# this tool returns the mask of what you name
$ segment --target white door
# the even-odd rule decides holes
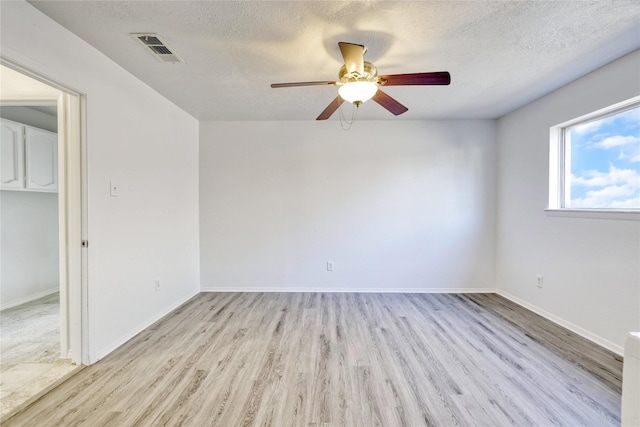
[[[23,126],[2,120],[1,122],[1,150],[0,154],[1,160],[0,170],[1,180],[1,188],[6,189],[19,189],[24,188],[24,160],[23,137]]]
[[[58,189],[58,176],[57,165],[58,139],[57,134],[42,130],[29,127],[25,127],[25,145],[26,167],[26,188],[31,190],[56,192]]]

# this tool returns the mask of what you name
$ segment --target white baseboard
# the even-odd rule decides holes
[[[621,356],[624,354],[624,347],[616,344],[576,325],[564,319],[525,301],[506,292],[501,290],[494,291],[499,295],[557,324],[615,353]]]
[[[354,288],[350,287],[330,288],[323,287],[321,288],[308,288],[304,287],[296,288],[272,287],[236,287],[230,286],[226,287],[222,286],[208,286],[201,288],[201,292],[274,292],[292,293],[296,292],[303,293],[496,293],[496,288]]]
[[[161,310],[154,316],[140,323],[135,327],[131,329],[126,333],[122,335],[119,339],[115,340],[110,344],[104,347],[93,354],[88,354],[88,365],[94,364],[109,354],[141,332],[165,316],[170,313],[189,300],[200,293],[200,291],[196,291],[188,294],[176,302],[173,303]]]
[[[17,300],[11,301],[11,302],[0,305],[0,311],[33,301],[46,296],[59,292],[59,288],[58,287],[43,291],[23,297]]]

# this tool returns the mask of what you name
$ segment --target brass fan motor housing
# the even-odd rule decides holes
[[[367,81],[376,82],[376,78],[378,74],[377,68],[371,63],[367,61],[364,61],[364,74],[360,75],[360,74],[356,72],[348,73],[346,66],[347,65],[343,65],[340,69],[339,74],[339,80],[342,84],[350,82],[359,81]]]

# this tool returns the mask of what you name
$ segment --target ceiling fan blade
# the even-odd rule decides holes
[[[449,85],[451,80],[449,72],[444,71],[442,72],[432,72],[418,73],[400,74],[381,76],[378,77],[379,84],[386,86],[399,85]]]
[[[345,65],[348,73],[356,72],[361,75],[365,74],[364,73],[364,54],[366,50],[365,46],[361,45],[343,42],[339,42],[339,47],[344,60]]]
[[[401,104],[393,98],[386,94],[382,90],[378,89],[378,90],[372,99],[380,105],[389,111],[396,116],[408,111],[408,108]]]
[[[310,86],[333,85],[334,85],[338,82],[332,81],[315,81],[311,82],[304,82],[282,83],[277,83],[271,84],[272,89],[273,88],[293,87]]]
[[[340,106],[340,105],[345,101],[339,96],[334,99],[316,119],[317,120],[325,120],[329,118]]]

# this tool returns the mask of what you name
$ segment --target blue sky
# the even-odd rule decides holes
[[[599,120],[593,121],[571,128],[571,199],[567,207],[596,208],[640,208],[640,106]]]

